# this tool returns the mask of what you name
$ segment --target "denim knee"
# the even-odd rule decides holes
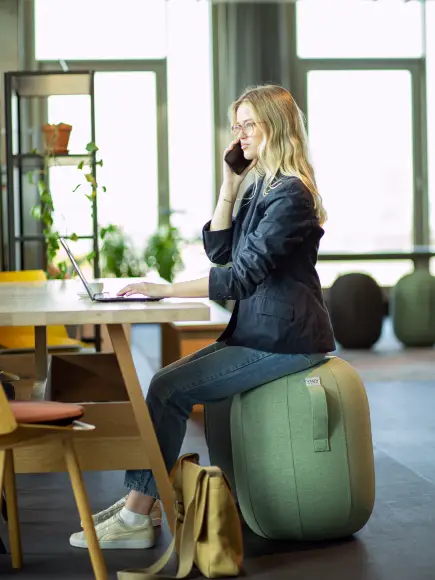
[[[167,375],[154,375],[150,383],[146,399],[148,405],[152,408],[170,406],[175,408],[182,412],[182,414],[189,414],[190,412],[191,405],[188,398],[181,390],[177,389],[173,381],[167,379]]]
[[[164,380],[164,375],[155,374],[152,378],[148,390],[146,400],[147,398],[147,402],[157,401],[163,404],[171,394],[170,389],[168,382]]]

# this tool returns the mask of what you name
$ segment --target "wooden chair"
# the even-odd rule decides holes
[[[39,446],[43,449],[48,437],[54,437],[62,440],[66,464],[88,545],[91,562],[96,580],[108,580],[107,571],[98,542],[80,469],[73,444],[73,438],[79,432],[94,430],[94,426],[77,421],[83,414],[83,408],[76,405],[46,401],[30,402],[8,402],[2,388],[0,390],[0,489],[5,489],[8,514],[8,527],[13,569],[19,569],[22,565],[22,553],[16,491],[13,449],[19,446]]]

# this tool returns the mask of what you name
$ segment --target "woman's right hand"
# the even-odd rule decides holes
[[[223,156],[223,185],[227,191],[231,191],[235,199],[241,184],[251,169],[255,166],[257,162],[257,158],[254,159],[250,164],[243,172],[242,174],[238,175],[233,171],[225,160],[225,157],[229,151],[233,149],[233,148],[240,139],[235,139],[237,140],[232,141],[229,146],[225,150]]]

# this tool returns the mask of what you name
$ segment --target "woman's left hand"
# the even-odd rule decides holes
[[[129,284],[116,293],[119,296],[130,296],[134,294],[141,294],[147,297],[156,298],[163,298],[171,296],[170,289],[170,285],[150,283],[144,282],[139,283]]]

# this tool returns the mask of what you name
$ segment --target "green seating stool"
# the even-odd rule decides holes
[[[396,336],[407,347],[431,347],[435,342],[435,278],[426,269],[416,269],[415,271],[402,277],[391,291],[391,313],[394,331]]]
[[[370,518],[374,503],[375,488],[374,463],[369,409],[366,393],[360,378],[351,365],[337,357],[328,357],[326,361],[304,371],[289,375],[234,397],[231,403],[224,401],[206,406],[206,430],[211,463],[222,467],[233,484],[241,511],[248,526],[257,534],[269,539],[320,540],[343,538],[358,532]],[[228,423],[231,431],[230,445],[223,434]]]
[[[374,278],[366,274],[357,272],[341,275],[336,279],[330,289],[328,307],[335,338],[342,347],[348,349],[369,349],[376,343],[381,336],[384,312],[384,303],[382,290]]]

